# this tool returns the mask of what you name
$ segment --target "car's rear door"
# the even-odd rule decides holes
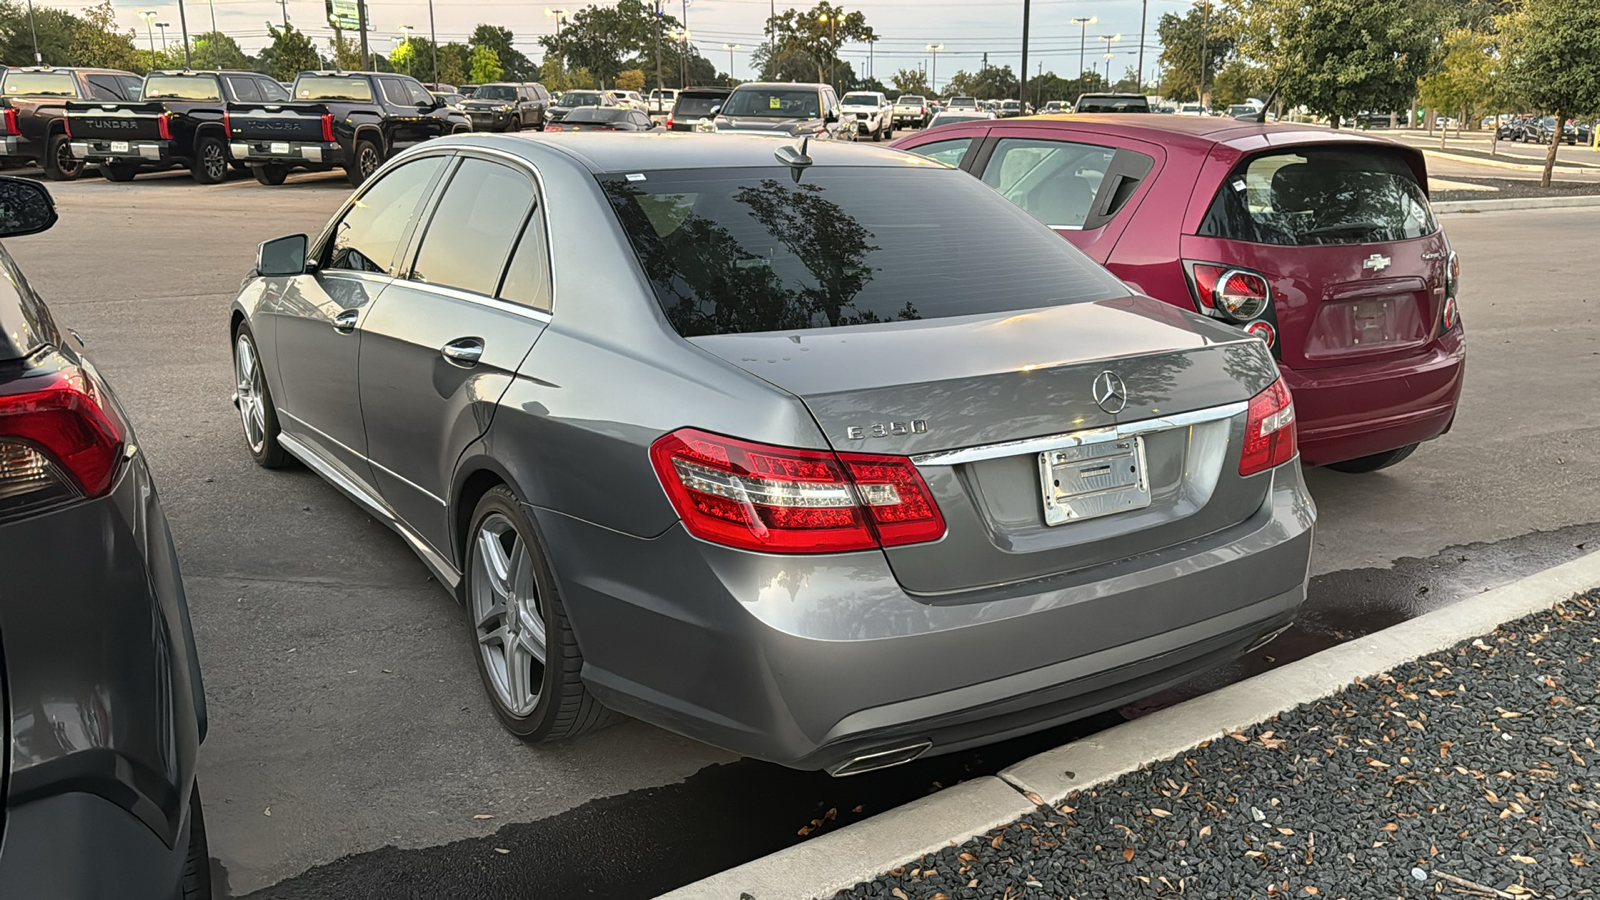
[[[371,467],[385,501],[409,526],[442,553],[451,548],[447,517],[448,486],[461,453],[489,427],[494,409],[517,369],[549,321],[548,263],[544,220],[533,175],[526,165],[501,156],[464,152],[457,157],[425,216],[401,276],[385,291],[384,302],[366,322],[360,361],[360,393]]]

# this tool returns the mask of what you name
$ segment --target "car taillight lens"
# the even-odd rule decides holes
[[[1269,349],[1276,344],[1276,331],[1270,323],[1258,320],[1245,325],[1245,331],[1250,334],[1262,339]]]
[[[1195,262],[1192,267],[1195,290],[1202,312],[1223,317],[1236,322],[1244,322],[1259,316],[1265,311],[1270,301],[1270,289],[1264,276],[1251,270]]]
[[[325,114],[321,117],[322,131],[322,141],[331,143],[335,140],[333,126],[333,114]]]
[[[651,448],[652,463],[669,498],[690,533],[705,540],[737,548],[778,553],[822,553],[854,551],[935,540],[943,536],[946,526],[927,486],[911,461],[903,457],[842,453],[762,445],[690,429],[682,429],[658,439]]]
[[[225,110],[223,116],[223,120],[225,135],[226,138],[231,138],[233,133],[231,126],[231,116],[229,112]]]
[[[1446,297],[1454,300],[1458,295],[1460,272],[1460,265],[1459,258],[1456,252],[1452,250],[1448,254],[1446,270]]]
[[[673,119],[671,115],[669,115],[666,121],[666,126],[670,131],[673,127]]]
[[[8,136],[15,136],[21,134],[18,124],[18,111],[14,108],[7,107],[4,111],[4,120],[5,134]]]
[[[19,379],[0,389],[0,503],[59,483],[58,471],[71,480],[71,489],[84,496],[98,496],[109,490],[121,459],[127,429],[111,407],[103,389],[85,369],[71,367],[43,377]]]
[[[172,136],[170,128],[170,114],[163,112],[157,119],[159,138],[163,140],[171,140]]]
[[[1241,476],[1248,476],[1289,462],[1297,452],[1294,409],[1291,395],[1280,377],[1266,389],[1251,399],[1249,403],[1239,470]]]

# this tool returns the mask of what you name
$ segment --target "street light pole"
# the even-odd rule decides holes
[[[661,44],[663,15],[662,10],[662,0],[656,0],[655,7],[656,26],[655,33],[655,64],[658,92],[664,89],[662,73]],[[657,93],[658,100],[663,95]]]
[[[184,68],[188,69],[192,68],[192,62],[190,56],[190,49],[186,21],[186,13],[183,0],[178,0],[178,8],[180,16],[180,35],[183,43],[184,63]]]
[[[34,22],[33,7],[32,0],[28,0],[28,15],[36,65],[42,65],[42,57],[39,50],[36,27]]]
[[[1080,79],[1085,69],[1085,63],[1086,29],[1088,24],[1093,24],[1097,22],[1097,17],[1076,17],[1069,20],[1075,24],[1080,24]]]
[[[166,28],[171,27],[170,23],[162,22],[156,22],[154,26],[162,31],[162,37],[161,46],[164,51],[169,45],[165,32]]]
[[[827,22],[830,27],[829,39],[830,43],[830,75],[829,82],[837,91],[837,57],[836,32],[836,24],[841,14],[841,10],[834,10],[831,14],[826,12],[819,16],[819,21]]]
[[[728,83],[731,88],[733,77],[732,70],[734,66],[734,51],[740,49],[741,45],[736,43],[725,43],[721,47],[729,52],[730,66],[728,72]]]
[[[1029,28],[1031,5],[1031,0],[1024,0],[1023,7],[1023,23],[1019,91],[1018,97],[1021,115],[1027,113],[1027,99],[1026,74],[1028,61],[1029,39]]]
[[[440,79],[437,55],[437,40],[435,28],[434,11],[433,0],[428,0],[430,31],[430,38],[433,74],[433,82],[436,84],[440,83]]]
[[[210,8],[211,30],[211,37],[213,50],[212,55],[215,70],[220,71],[220,44],[217,31],[215,15],[214,0],[208,0],[208,4]]]
[[[937,53],[945,48],[943,44],[927,44],[924,49],[932,53],[932,60],[931,79],[929,85],[930,90],[937,98]]]
[[[145,10],[138,13],[140,19],[144,20],[147,26],[147,35],[149,40],[150,50],[152,57],[152,68],[154,64],[155,44],[153,35],[152,24],[158,13],[153,10]]]
[[[1201,107],[1201,115],[1206,113],[1205,90],[1208,47],[1209,13],[1209,0],[1203,0],[1203,17],[1201,35],[1201,49],[1199,63],[1199,85],[1197,99]]]
[[[1108,92],[1111,88],[1110,77],[1110,62],[1112,55],[1111,43],[1121,39],[1120,33],[1109,36],[1097,36],[1097,39],[1106,42],[1106,52],[1105,56],[1107,68],[1106,82]]]
[[[1140,41],[1138,51],[1138,93],[1144,93],[1143,69],[1144,47],[1146,36],[1146,27],[1148,7],[1148,0],[1142,0]]]
[[[361,68],[366,71],[371,70],[368,36],[368,20],[365,0],[357,0],[358,23],[360,39]]]

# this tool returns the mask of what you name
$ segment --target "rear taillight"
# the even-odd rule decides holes
[[[72,126],[72,117],[69,115],[62,117],[63,128],[65,134],[68,138],[72,138],[71,124]]]
[[[666,121],[666,126],[669,131],[673,128],[673,119],[671,115],[669,115]]]
[[[903,457],[842,453],[762,445],[690,429],[682,429],[658,439],[651,447],[651,458],[666,493],[690,533],[705,540],[737,548],[779,553],[821,553],[854,551],[930,541],[942,537],[946,526],[927,486],[911,461]]]
[[[1263,314],[1270,303],[1270,289],[1265,276],[1251,270],[1196,262],[1192,267],[1195,290],[1202,312],[1222,317],[1235,322],[1246,322]]]
[[[14,108],[8,107],[4,109],[4,122],[5,134],[8,136],[16,136],[21,134],[18,124],[18,110]]]
[[[171,140],[172,136],[170,126],[170,113],[164,112],[157,117],[158,131],[158,135],[161,140]]]
[[[334,141],[333,114],[323,114],[321,118],[322,132],[322,141],[330,143]]]
[[[87,371],[74,366],[46,376],[17,380],[0,389],[0,503],[59,484],[63,475],[69,482],[73,493],[93,497],[105,493],[112,484],[122,453],[127,429],[112,408],[103,389]]]
[[[1248,476],[1289,462],[1297,453],[1294,410],[1292,398],[1280,377],[1249,401],[1244,438],[1239,467],[1240,476]]]
[[[225,110],[223,116],[223,120],[225,135],[226,137],[231,139],[233,132],[231,125],[231,116],[229,112]]]
[[[1276,332],[1272,325],[1267,322],[1258,320],[1250,323],[1244,327],[1246,332],[1263,340],[1270,350],[1276,343]]]

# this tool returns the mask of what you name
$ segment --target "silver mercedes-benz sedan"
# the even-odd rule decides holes
[[[398,532],[461,603],[484,686],[504,726],[530,741],[575,736],[623,713],[752,757],[846,775],[1035,730],[1145,696],[1260,644],[1288,625],[1304,598],[1315,512],[1297,464],[1293,404],[1260,340],[1138,295],[978,180],[920,156],[843,143],[684,134],[469,135],[431,141],[392,160],[352,197],[322,234],[267,241],[231,313],[237,400],[248,450],[269,469],[295,457]]]

